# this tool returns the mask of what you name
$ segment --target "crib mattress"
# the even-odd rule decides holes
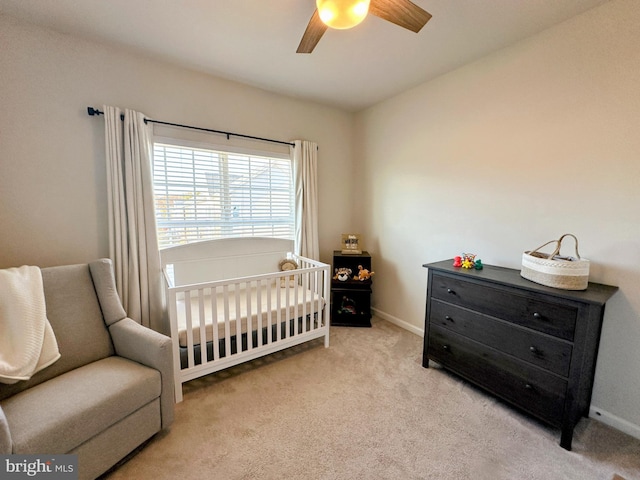
[[[283,288],[269,287],[265,285],[260,288],[243,289],[237,293],[230,291],[228,295],[228,323],[229,327],[228,332],[231,336],[268,326],[269,312],[271,315],[271,325],[281,322],[322,311],[325,304],[324,299],[316,293],[299,285]],[[227,334],[224,293],[218,291],[215,296],[209,293],[202,295],[206,341],[214,341],[213,313],[215,308],[217,323],[217,339],[225,338]],[[176,299],[179,346],[187,347],[187,334],[188,330],[185,299]],[[190,300],[191,308],[191,328],[193,336],[193,345],[201,344],[200,311],[199,298],[192,296]]]

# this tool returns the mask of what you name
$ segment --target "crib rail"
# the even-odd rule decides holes
[[[175,285],[172,278],[170,264],[164,267],[167,301],[174,353],[175,389],[177,402],[182,401],[182,383],[316,338],[324,337],[325,348],[329,346],[330,307],[330,266],[308,258],[290,255],[301,267],[292,271],[270,273],[185,285]]]

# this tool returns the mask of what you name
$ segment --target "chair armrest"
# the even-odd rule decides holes
[[[162,387],[160,400],[161,406],[162,425],[163,429],[171,425],[174,415],[174,374],[171,338],[141,325],[129,318],[125,318],[110,325],[109,329],[114,346],[117,355],[160,371]]]
[[[3,411],[0,405],[0,454],[12,454],[12,440],[11,435],[6,417]]]

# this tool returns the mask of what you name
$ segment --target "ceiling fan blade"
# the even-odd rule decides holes
[[[296,53],[311,53],[328,27],[321,20],[317,9],[316,9],[309,22],[298,47]]]
[[[370,0],[369,13],[376,16],[417,33],[433,16],[409,0]]]

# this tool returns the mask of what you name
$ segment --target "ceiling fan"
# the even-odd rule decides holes
[[[309,22],[298,47],[296,53],[311,53],[328,27],[340,29],[350,28],[360,23],[366,17],[367,13],[371,14],[417,33],[432,18],[430,14],[409,0],[316,0],[317,7]]]

